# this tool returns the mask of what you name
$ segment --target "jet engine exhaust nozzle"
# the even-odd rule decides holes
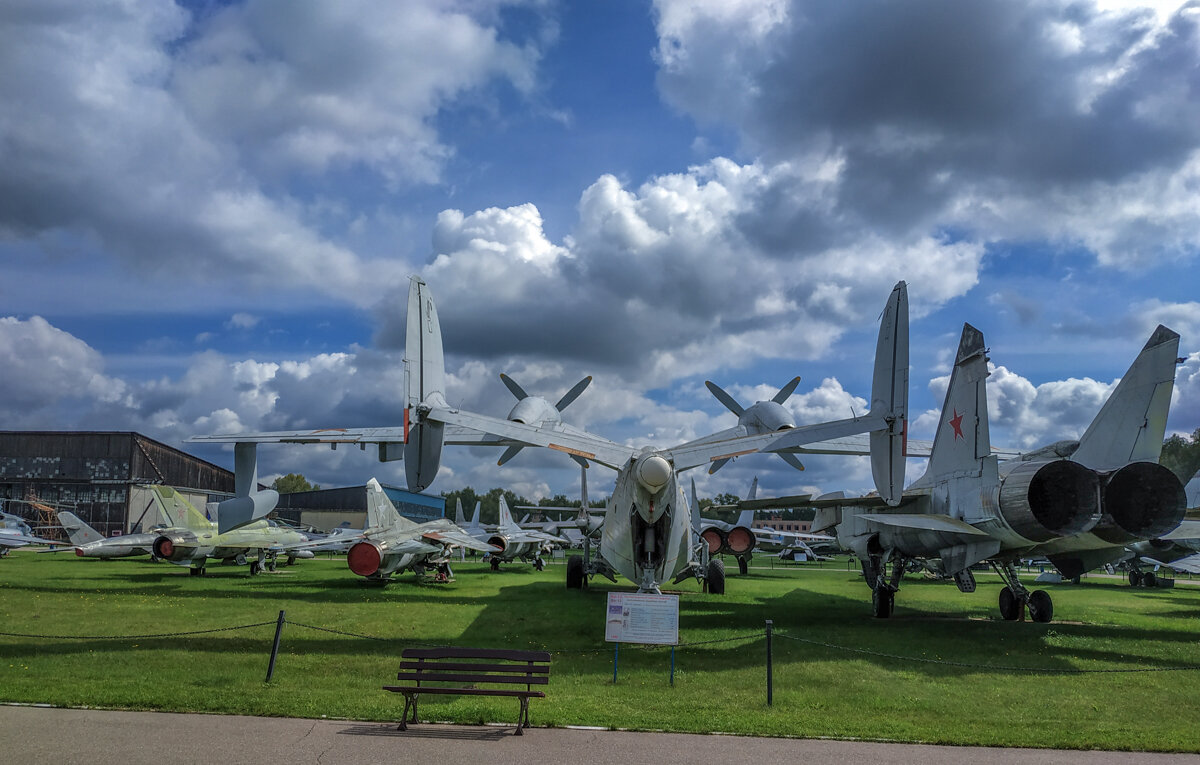
[[[1178,527],[1186,512],[1187,502],[1183,485],[1173,472],[1159,464],[1147,462],[1135,462],[1122,467],[1104,477],[1102,492],[1103,517],[1095,532],[1101,539],[1118,544],[1124,544],[1131,541],[1161,537]]]
[[[1095,526],[1100,518],[1099,477],[1095,472],[1077,463],[1066,460],[1056,460],[1049,462],[1028,462],[1019,464],[1003,477],[999,492],[999,506],[1001,514],[1012,530],[1026,539],[1036,542],[1044,542],[1059,537],[1086,532]]]
[[[347,562],[350,569],[354,574],[365,577],[369,577],[377,573],[381,566],[383,556],[382,551],[378,545],[369,541],[361,541],[351,547],[347,555]]]
[[[714,527],[706,528],[701,534],[701,537],[708,546],[709,555],[717,555],[726,545],[724,532]]]
[[[738,555],[745,555],[750,553],[754,549],[756,540],[752,532],[748,529],[742,526],[736,526],[729,531],[726,536],[726,548],[731,554]]]

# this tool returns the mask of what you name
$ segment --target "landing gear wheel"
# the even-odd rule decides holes
[[[1157,577],[1155,573],[1149,570],[1142,575],[1142,585],[1148,588],[1154,588],[1157,584]]]
[[[1128,581],[1131,586],[1136,587],[1142,584],[1143,578],[1140,571],[1131,569],[1128,574]]]
[[[741,557],[737,557],[738,564],[739,574],[744,575],[748,574],[748,559]]]
[[[266,561],[266,567],[268,571],[273,572],[276,570],[277,562],[273,559]]]
[[[1045,590],[1036,590],[1030,594],[1028,606],[1031,618],[1034,622],[1043,623],[1047,623],[1051,621],[1053,614],[1053,607],[1050,595]]]
[[[251,561],[249,564],[249,572],[250,576],[254,576],[258,574],[260,570],[260,564],[256,561]]]
[[[1020,618],[1022,605],[1013,591],[1010,587],[1006,586],[1000,591],[999,600],[999,608],[1002,618],[1008,621],[1015,621]]]
[[[888,618],[892,615],[894,608],[894,592],[883,586],[877,586],[872,592],[872,612],[874,617],[883,619]]]
[[[714,559],[709,561],[707,568],[705,583],[710,594],[717,595],[721,595],[725,594],[725,570],[723,561],[719,559]]]
[[[189,576],[204,576],[204,567],[194,567],[189,569]]]
[[[545,567],[545,561],[539,557],[534,559],[534,567],[536,571],[543,571]]]
[[[566,577],[566,585],[568,589],[582,589],[585,577],[584,561],[582,556],[575,555],[569,557],[567,562]]]
[[[490,566],[492,571],[499,571],[500,560],[498,558],[492,557],[490,560]]]

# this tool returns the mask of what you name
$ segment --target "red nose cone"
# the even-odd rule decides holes
[[[729,532],[727,538],[727,543],[731,551],[735,554],[740,554],[748,552],[753,549],[754,543],[754,538],[752,532],[742,527],[736,527]]]
[[[702,539],[708,544],[710,556],[718,553],[722,546],[722,541],[719,533],[711,529],[706,529],[701,535]]]
[[[379,570],[381,559],[378,548],[373,544],[366,542],[359,542],[350,548],[347,556],[348,566],[354,574],[365,577],[373,575]]]

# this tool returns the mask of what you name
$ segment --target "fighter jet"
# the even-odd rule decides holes
[[[145,555],[153,556],[153,546],[155,541],[167,527],[163,527],[144,533],[129,534],[108,538],[68,511],[58,511],[57,515],[61,526],[65,529],[73,547],[76,556],[107,559]],[[180,518],[177,525],[183,525]]]
[[[28,545],[57,545],[62,543],[57,541],[38,537],[32,534],[32,528],[19,516],[0,512],[0,556],[7,555],[10,549],[24,547]]]
[[[161,486],[151,486],[152,500],[159,504],[163,517],[183,519],[180,526],[163,530],[152,543],[152,552],[157,558],[188,567],[191,575],[199,576],[204,574],[206,564],[211,559],[234,562],[240,565],[249,564],[250,575],[255,575],[265,568],[273,570],[281,547],[291,543],[307,541],[307,536],[300,532],[267,520],[260,520],[233,531],[220,533],[217,524],[210,521],[173,488]],[[289,558],[314,557],[310,551],[293,551],[288,553]]]
[[[895,595],[908,562],[938,558],[940,568],[964,592],[975,591],[971,565],[987,561],[1005,581],[998,603],[1004,619],[1019,619],[1026,607],[1034,622],[1050,621],[1054,605],[1045,590],[1030,592],[1020,583],[1015,565],[1019,557],[1045,553],[1051,559],[1085,555],[1090,549],[1160,536],[1177,527],[1184,513],[1183,487],[1173,473],[1146,459],[1162,441],[1178,339],[1176,334],[1160,326],[1080,441],[1061,441],[1011,460],[999,461],[989,444],[985,379],[988,374],[983,335],[968,323],[963,330],[927,471],[904,492],[898,510],[890,510],[883,498],[819,498],[811,503],[819,508],[813,531],[836,527],[839,544],[857,556],[872,592],[873,614],[884,619],[892,613]],[[788,446],[786,433],[778,445]]]
[[[745,500],[731,505],[714,506],[709,509],[718,510],[733,508],[739,510],[738,518],[733,524],[711,519],[702,519],[700,535],[708,545],[709,556],[722,554],[735,556],[739,566],[739,573],[746,574],[753,550],[761,548],[779,552],[784,549],[800,549],[810,557],[817,557],[807,542],[831,542],[834,538],[828,535],[778,531],[771,529],[753,527],[754,516],[758,509],[777,506],[778,500],[757,501],[757,477],[755,477]],[[807,500],[807,495],[788,498],[797,503]]]
[[[552,421],[550,425],[537,425],[463,411],[447,404],[441,330],[432,295],[420,277],[411,278],[406,341],[406,406],[404,427],[235,434],[193,437],[192,441],[235,442],[235,474],[254,471],[254,444],[267,442],[378,445],[381,462],[404,458],[409,489],[419,491],[430,485],[438,471],[443,444],[543,447],[557,450],[577,460],[597,463],[616,471],[616,484],[610,496],[598,550],[567,561],[567,586],[581,587],[585,577],[600,575],[615,581],[617,573],[636,583],[640,591],[658,592],[660,583],[692,577],[703,580],[715,575],[723,582],[723,566],[718,559],[703,565],[690,539],[692,532],[687,502],[678,479],[679,472],[756,452],[778,440],[775,431],[712,441],[698,440],[668,449],[632,447]],[[890,445],[885,454],[903,458],[907,371],[907,295],[903,281],[894,288],[883,317],[877,351],[872,411],[859,417],[788,429],[792,442],[780,452],[864,453],[864,440],[846,441],[848,437],[871,432],[871,440]],[[260,516],[261,511],[246,504],[236,519],[222,508],[220,518],[236,525]],[[883,465],[881,493],[897,498],[901,487],[885,483],[892,469]]]
[[[493,553],[499,552],[498,548],[478,541],[447,519],[441,518],[419,524],[404,517],[396,509],[377,480],[373,478],[366,484],[367,526],[359,533],[350,537],[352,544],[347,555],[348,568],[355,574],[375,584],[386,584],[393,574],[412,569],[421,577],[426,567],[437,567],[440,575],[448,578],[450,574],[448,564],[451,549],[462,547]],[[303,550],[305,544],[284,545],[283,551]]]

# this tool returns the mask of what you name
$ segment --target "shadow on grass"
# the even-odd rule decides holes
[[[419,738],[464,741],[499,741],[511,735],[515,726],[507,728],[470,728],[454,727],[435,724],[421,724],[421,727],[414,727],[412,722],[406,731],[398,730],[397,724],[377,725],[359,724],[337,731],[338,735],[367,736],[397,738]]]

